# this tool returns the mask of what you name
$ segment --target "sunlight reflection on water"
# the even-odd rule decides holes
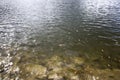
[[[41,0],[12,0],[14,1],[8,0],[1,0],[0,3],[0,46],[4,45],[8,45],[14,47],[14,45],[20,47],[29,47],[36,50],[37,49],[49,52],[56,52],[57,50],[61,52],[69,51],[70,50],[78,53],[79,54],[84,54],[85,53],[97,55],[108,55],[113,56],[113,53],[117,55],[120,53],[120,48],[119,50],[120,44],[120,5],[119,7],[120,1],[118,0],[113,0],[115,1],[107,0],[68,0],[62,0],[58,1],[54,0],[45,0],[47,1]],[[104,50],[104,54],[103,52],[102,50]]]

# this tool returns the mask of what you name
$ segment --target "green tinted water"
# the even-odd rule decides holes
[[[16,54],[20,54],[21,57],[24,54],[35,56],[38,61],[40,59],[36,57],[42,55],[41,53],[45,54],[46,58],[54,55],[54,54],[59,56],[61,55],[67,58],[71,57],[69,56],[74,56],[81,57],[85,59],[87,64],[95,67],[107,69],[108,68],[113,69],[111,68],[119,69],[120,67],[120,13],[120,1],[118,0],[110,1],[112,0],[58,0],[60,1],[54,0],[45,0],[47,1],[41,0],[12,0],[14,1],[8,0],[1,0],[0,3],[0,52],[2,57],[7,56],[5,55],[9,54],[13,57]]]

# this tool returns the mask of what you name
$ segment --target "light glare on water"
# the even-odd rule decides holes
[[[5,57],[9,54],[13,57],[18,54],[21,56],[25,54],[29,54],[30,56],[26,56],[28,57],[32,57],[31,55],[33,55],[36,59],[34,60],[39,60],[38,56],[45,56],[40,53],[44,53],[48,55],[47,56],[46,59],[55,54],[58,55],[62,55],[67,58],[66,59],[72,56],[81,56],[85,58],[88,63],[88,65],[93,65],[91,66],[102,68],[119,69],[120,67],[120,54],[120,1],[118,0],[0,0],[0,59],[1,61],[1,57]],[[97,78],[93,77],[87,76],[93,80]],[[75,59],[76,62],[80,59]],[[23,58],[23,60],[25,59],[27,58]]]

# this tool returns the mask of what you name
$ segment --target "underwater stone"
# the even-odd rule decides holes
[[[41,65],[33,64],[28,64],[26,65],[22,68],[26,68],[24,69],[25,71],[23,72],[30,73],[32,76],[33,74],[36,78],[36,76],[40,78],[46,77],[47,68]]]
[[[80,76],[74,75],[76,76],[71,76],[71,80],[80,80],[79,77]]]
[[[80,65],[84,63],[84,59],[79,57],[76,57],[72,58],[72,59],[75,64],[79,64]]]
[[[63,76],[57,75],[59,74],[53,73],[55,74],[50,74],[48,77],[48,79],[59,80],[63,80]]]

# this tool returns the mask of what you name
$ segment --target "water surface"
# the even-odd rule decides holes
[[[120,68],[119,61],[120,63],[120,1],[118,0],[11,0],[0,0],[0,51],[1,55],[7,54],[9,53],[9,49],[7,48],[13,48],[13,53],[16,53],[18,49],[29,50],[33,53],[42,52],[46,53],[50,55],[55,54],[60,54],[77,55],[81,56],[81,55],[88,59],[91,59],[91,57],[96,57],[100,59],[101,59],[102,56],[107,62],[107,63],[112,65],[112,67],[119,68]]]

